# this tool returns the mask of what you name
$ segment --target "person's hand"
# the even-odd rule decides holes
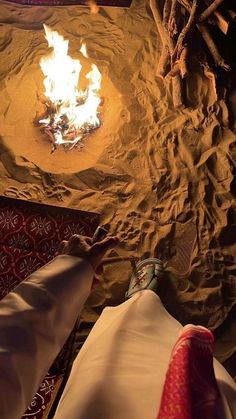
[[[94,269],[95,272],[101,262],[104,255],[108,250],[114,248],[119,242],[118,238],[116,237],[109,236],[99,242],[93,243],[91,238],[85,236],[79,235],[72,235],[68,241],[62,241],[59,246],[57,253],[57,255],[61,254],[65,254],[69,255],[76,256],[86,259],[90,262]]]

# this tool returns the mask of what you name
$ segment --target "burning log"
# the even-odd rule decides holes
[[[81,150],[84,146],[84,139],[93,131],[97,128],[87,122],[79,130],[74,127],[70,125],[69,119],[66,113],[61,115],[59,119],[54,116],[60,112],[59,108],[55,106],[52,102],[45,101],[45,106],[46,110],[44,112],[41,116],[37,114],[35,121],[35,125],[41,127],[41,131],[48,136],[49,139],[53,146],[52,151],[53,153],[61,144],[65,148],[70,150],[74,147]],[[81,103],[78,103],[78,106],[81,106]]]

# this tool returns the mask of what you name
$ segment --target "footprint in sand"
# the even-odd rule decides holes
[[[47,198],[55,198],[59,201],[64,201],[64,199],[70,195],[71,195],[71,191],[70,193],[69,189],[62,185],[56,185],[54,186],[49,186],[45,188],[45,191]]]
[[[4,195],[8,197],[17,198],[15,199],[31,200],[35,200],[35,195],[39,198],[40,194],[42,197],[42,192],[40,188],[36,185],[30,185],[30,187],[26,189],[18,189],[17,187],[13,186],[8,187],[4,192]]]
[[[185,275],[189,272],[191,268],[191,264],[194,253],[194,249],[197,237],[197,233],[196,224],[192,220],[184,224],[176,223],[175,234],[175,239],[172,240],[175,243],[176,253],[174,257],[169,261],[168,266],[172,270],[181,275]]]

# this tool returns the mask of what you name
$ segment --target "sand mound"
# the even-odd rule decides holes
[[[1,2],[0,50],[1,132],[0,194],[75,208],[100,212],[103,223],[108,226],[112,234],[117,234],[122,241],[119,253],[124,256],[132,254],[137,257],[162,256],[167,262],[167,270],[171,274],[172,292],[167,281],[163,297],[170,300],[174,291],[178,314],[183,321],[201,323],[214,329],[224,322],[235,301],[235,245],[231,235],[235,228],[235,213],[232,169],[234,136],[228,127],[228,113],[225,103],[217,100],[214,75],[208,70],[197,71],[189,76],[187,94],[191,107],[181,110],[173,109],[169,86],[160,78],[155,77],[156,64],[159,54],[159,42],[152,17],[144,2],[135,1],[130,9],[101,8],[99,15],[91,15],[87,9],[79,7],[37,7],[18,6]],[[32,125],[38,93],[42,90],[42,76],[39,69],[39,59],[48,51],[42,28],[44,22],[70,40],[72,56],[77,57],[81,36],[87,44],[89,55],[103,73],[104,125],[90,137],[82,151],[74,150],[66,152],[62,149],[50,154],[50,145],[40,132]],[[124,262],[107,265],[100,285],[91,296],[83,317],[85,328],[95,321],[104,304],[116,304],[123,301],[131,266]],[[219,333],[218,357],[223,360],[233,354],[236,347],[236,326]],[[221,335],[227,336],[228,330],[232,334],[226,346],[221,344]]]

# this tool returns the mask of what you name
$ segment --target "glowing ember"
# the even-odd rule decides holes
[[[44,131],[50,138],[54,145],[54,149],[59,145],[69,146],[71,148],[75,146],[81,145],[81,140],[86,137],[91,130],[98,128],[100,124],[98,108],[101,101],[99,94],[101,83],[101,75],[96,65],[91,64],[91,71],[85,76],[89,82],[88,87],[84,90],[78,90],[79,79],[82,66],[79,59],[73,59],[67,54],[69,42],[62,37],[58,32],[51,30],[48,26],[44,25],[48,45],[54,49],[49,56],[41,58],[40,62],[40,66],[45,76],[44,83],[45,90],[44,94],[48,100],[45,102],[46,108],[46,114],[38,122],[43,127]],[[85,44],[82,44],[80,51],[86,59],[88,58]]]

